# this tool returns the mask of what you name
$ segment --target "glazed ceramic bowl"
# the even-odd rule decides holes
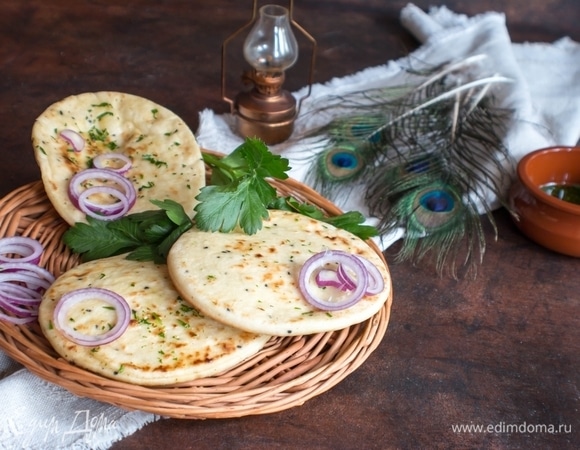
[[[552,184],[569,186],[574,185],[580,186],[580,147],[551,147],[538,150],[528,154],[521,159],[517,168],[517,179],[510,191],[510,206],[516,214],[514,220],[519,229],[532,240],[545,247],[560,253],[580,258],[580,205],[574,202],[562,200],[546,192],[542,187]]]

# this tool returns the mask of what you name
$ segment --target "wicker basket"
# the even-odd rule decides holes
[[[88,397],[130,410],[142,410],[168,417],[189,419],[228,418],[276,412],[300,405],[309,399],[330,389],[359,367],[377,347],[385,334],[389,318],[392,298],[390,296],[383,308],[367,321],[339,331],[292,337],[273,337],[259,353],[235,367],[219,375],[168,387],[143,387],[109,379],[70,364],[56,353],[41,332],[38,324],[19,326],[0,321],[0,345],[7,354],[40,377],[62,387],[79,396]],[[47,198],[42,183],[38,181],[21,187],[0,200],[0,236],[24,235],[40,240],[45,248],[42,265],[57,276],[79,263],[77,255],[71,253],[60,239],[68,226],[58,215]],[[314,191],[294,180],[272,183],[280,193],[317,205],[331,215],[340,213],[339,209]],[[382,256],[378,248],[370,243],[374,250]]]

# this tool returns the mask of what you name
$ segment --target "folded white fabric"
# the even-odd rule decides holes
[[[565,37],[553,44],[534,43],[512,44],[506,27],[504,14],[490,12],[471,18],[456,14],[444,7],[434,8],[427,14],[410,3],[401,11],[401,21],[424,45],[406,58],[312,87],[312,95],[301,105],[303,114],[329,95],[405,83],[409,60],[434,65],[478,54],[488,55],[496,72],[514,79],[514,83],[502,86],[498,92],[503,106],[516,109],[519,120],[510,130],[506,144],[516,159],[534,149],[551,145],[574,145],[580,137],[580,62],[580,45]],[[0,449],[104,449],[159,417],[149,413],[131,412],[94,400],[78,397],[59,387],[42,380],[0,352],[0,392],[4,400],[0,415]],[[232,130],[233,118],[230,114],[219,116],[209,110],[201,111],[197,139],[203,147],[228,154],[243,141]],[[292,156],[309,149],[307,142],[296,145],[281,144],[271,149],[290,158],[293,169],[289,175],[303,181],[306,167]],[[355,196],[342,206],[345,210],[366,210]],[[301,133],[305,128],[324,124],[297,120],[295,133]],[[381,244],[386,247],[400,236],[395,234]],[[307,88],[294,94],[299,98],[305,94]],[[320,122],[330,117],[318,117]]]
[[[564,37],[552,44],[542,43],[511,43],[503,14],[490,12],[472,18],[454,13],[445,7],[433,8],[428,15],[410,3],[401,11],[401,21],[423,44],[412,57],[435,63],[476,54],[487,54],[493,61],[492,67],[500,74],[513,78],[516,82],[503,88],[500,106],[515,109],[518,116],[518,126],[512,130],[506,143],[514,156],[518,159],[529,151],[550,145],[575,145],[580,137],[580,46],[568,37]]]
[[[138,411],[130,412],[108,404],[74,395],[62,388],[39,378],[26,369],[20,367],[3,354],[0,358],[0,368],[2,375],[0,387],[4,406],[0,412],[0,449],[19,449],[42,450],[62,449],[95,450],[108,449],[115,442],[133,433],[148,423],[158,419],[155,415]]]

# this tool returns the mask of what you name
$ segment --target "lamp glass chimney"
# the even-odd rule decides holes
[[[246,61],[256,70],[262,72],[282,72],[294,65],[298,58],[298,45],[292,30],[288,9],[277,5],[265,5],[259,9],[259,16],[244,43],[243,51]]]

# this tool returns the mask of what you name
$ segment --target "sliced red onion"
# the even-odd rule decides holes
[[[23,262],[27,262],[35,264],[39,263],[44,249],[43,248],[39,241],[28,237],[20,236],[13,236],[0,239],[0,262],[10,262],[14,261]],[[5,255],[19,255],[19,258],[9,257]]]
[[[363,263],[368,273],[368,286],[365,295],[375,295],[383,291],[384,287],[384,280],[380,271],[372,262],[365,258],[357,255],[356,257]],[[337,270],[338,277],[345,285],[350,286],[354,285],[355,282],[344,269],[343,267],[339,266]]]
[[[368,273],[368,284],[366,292],[366,295],[375,295],[380,293],[384,290],[385,286],[385,282],[382,274],[376,265],[366,258],[361,256],[357,256],[359,260],[363,263]]]
[[[32,315],[28,317],[16,317],[8,315],[4,313],[0,312],[0,320],[1,320],[12,323],[17,325],[21,325],[33,322],[37,320],[37,317]]]
[[[134,190],[133,184],[127,179],[120,174],[111,170],[105,169],[89,168],[76,173],[71,179],[68,186],[69,196],[74,203],[78,202],[78,198],[83,190],[84,190],[83,183],[92,180],[111,181],[119,186],[121,192],[124,192],[127,197],[129,197],[129,193]]]
[[[368,283],[368,277],[367,272],[362,262],[355,256],[346,252],[338,250],[330,250],[322,252],[316,254],[307,260],[302,267],[299,274],[299,287],[306,300],[312,305],[319,309],[328,311],[345,309],[352,306],[362,299],[366,291]],[[320,295],[318,287],[312,281],[312,279],[318,271],[327,269],[331,265],[342,265],[353,273],[357,285],[351,290],[337,290],[340,299],[324,298]]]
[[[96,186],[87,189],[80,194],[78,201],[80,210],[87,215],[102,220],[114,220],[125,215],[132,205],[123,193],[114,188],[103,186]],[[120,201],[112,204],[98,204],[89,200],[89,197],[95,194],[107,194],[117,198]]]
[[[109,343],[119,338],[125,331],[129,325],[131,316],[131,311],[130,307],[124,298],[115,292],[106,289],[98,288],[84,288],[72,291],[63,295],[56,305],[53,318],[55,327],[65,335],[68,339],[77,344],[85,346],[97,346]],[[89,335],[79,332],[70,326],[71,321],[67,318],[67,314],[71,307],[91,299],[98,299],[108,304],[114,308],[117,315],[117,320],[115,324],[111,329],[100,335]]]
[[[19,317],[38,317],[38,307],[40,303],[40,300],[35,303],[35,304],[27,306],[20,305],[9,300],[0,295],[0,307],[5,310]]]
[[[339,264],[336,271],[337,273],[337,277],[346,289],[352,290],[356,287],[356,283],[352,280],[347,271],[347,270],[344,265],[340,264]]]
[[[315,280],[318,286],[323,287],[331,287],[343,290],[347,290],[348,288],[343,281],[338,278],[336,270],[328,269],[321,269],[316,273]]]
[[[8,271],[6,272],[0,273],[0,283],[7,282],[21,282],[26,284],[26,286],[32,289],[42,289],[46,290],[51,284],[51,282],[39,278],[36,274],[25,272]]]
[[[69,129],[65,129],[60,132],[60,136],[72,146],[75,152],[79,152],[83,150],[85,145],[85,141],[83,137],[77,132],[73,130]]]
[[[75,206],[80,209],[86,214],[104,220],[112,220],[118,218],[132,208],[136,201],[136,192],[132,183],[120,174],[111,170],[94,168],[84,170],[74,175],[69,182],[68,191],[69,197]],[[98,189],[103,193],[109,193],[119,199],[122,204],[98,204],[87,200],[89,196],[99,192]],[[85,189],[82,184],[91,180],[112,181],[116,185],[96,185]],[[113,189],[122,194],[113,193],[109,189]],[[90,193],[86,192],[91,189]],[[80,200],[82,195],[83,201]]]
[[[0,275],[10,274],[14,272],[21,274],[29,274],[35,276],[41,281],[46,281],[49,285],[53,283],[55,279],[54,275],[46,269],[43,268],[35,264],[26,262],[10,262],[6,263],[0,263]]]
[[[0,285],[0,298],[13,305],[24,306],[28,305],[31,306],[36,306],[41,302],[43,288],[41,291],[31,288],[10,282],[2,282]]]
[[[4,312],[0,311],[0,320],[6,321],[16,324],[25,324],[35,321],[38,315],[38,307],[41,301],[42,295],[54,281],[55,277],[47,270],[33,263],[17,261],[0,263],[0,307]]]
[[[124,174],[132,167],[132,163],[131,159],[127,156],[123,154],[119,153],[102,153],[93,158],[93,164],[94,168],[110,170],[120,174]],[[112,167],[106,163],[109,161],[114,161],[116,160],[120,161],[123,165],[119,167]]]

